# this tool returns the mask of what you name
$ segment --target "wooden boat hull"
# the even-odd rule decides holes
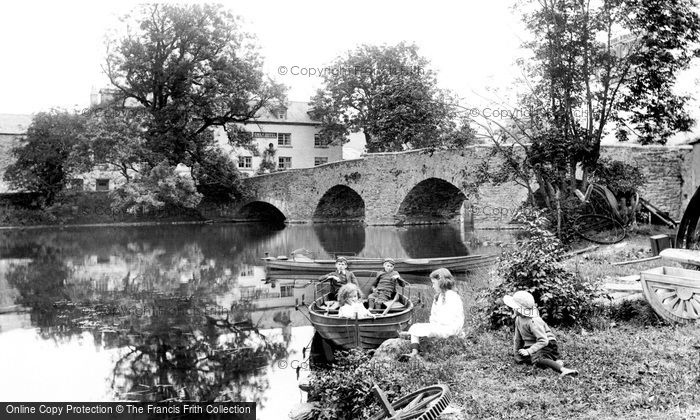
[[[663,318],[670,322],[687,323],[697,321],[700,317],[700,271],[682,269],[673,267],[660,267],[641,272],[641,279],[644,295],[654,310]]]
[[[462,272],[493,264],[498,256],[495,255],[471,255],[455,257],[414,259],[397,259],[394,269],[400,273],[424,273],[432,271],[438,268],[446,268],[453,272]],[[307,261],[297,260],[286,260],[266,258],[266,267],[270,270],[282,270],[324,274],[335,270],[335,260],[311,260]],[[349,269],[363,271],[380,270],[382,266],[382,259],[356,259],[348,258]]]
[[[325,315],[317,306],[323,304],[323,298],[319,298],[309,306],[309,316],[312,324],[319,335],[326,340],[340,347],[347,349],[353,348],[374,349],[386,340],[398,337],[398,332],[407,328],[412,321],[414,307],[410,300],[401,295],[401,301],[407,306],[402,311],[390,313],[376,318],[359,319],[341,318],[336,315]]]

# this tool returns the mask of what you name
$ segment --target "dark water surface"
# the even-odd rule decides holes
[[[306,361],[313,330],[302,311],[294,310],[295,303],[313,299],[314,287],[306,276],[268,279],[260,259],[266,251],[274,256],[288,254],[292,249],[305,248],[324,258],[339,252],[365,256],[420,257],[464,255],[475,252],[472,234],[453,225],[406,227],[366,227],[358,225],[296,225],[274,228],[259,224],[229,224],[48,229],[0,231],[0,396],[5,401],[97,401],[120,400],[156,401],[166,399],[258,401],[258,419],[285,419],[290,408],[303,397],[296,384],[307,375]],[[427,280],[411,286],[415,294],[429,291]]]

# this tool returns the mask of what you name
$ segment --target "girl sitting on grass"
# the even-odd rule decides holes
[[[400,336],[404,338],[410,338],[411,342],[411,353],[400,356],[400,360],[405,360],[418,355],[420,337],[441,337],[443,338],[459,334],[462,330],[464,321],[464,316],[462,299],[453,289],[455,282],[453,277],[449,270],[445,268],[439,268],[431,273],[430,277],[435,294],[434,302],[431,308],[429,323],[417,323],[412,325],[407,332],[401,332]]]
[[[358,286],[352,283],[348,283],[341,287],[338,292],[338,301],[340,305],[339,311],[338,313],[339,317],[352,318],[376,318],[376,316],[370,312],[367,308],[365,308],[362,302],[362,295]]]
[[[528,291],[517,291],[512,296],[506,295],[503,299],[504,303],[514,311],[515,322],[514,343],[514,356],[517,363],[533,364],[541,368],[549,368],[557,372],[562,376],[575,376],[579,374],[577,370],[565,368],[557,347],[556,339],[550,328],[539,315],[534,298]]]

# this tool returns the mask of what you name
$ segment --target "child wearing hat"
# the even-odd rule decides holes
[[[359,284],[355,276],[351,271],[347,270],[348,266],[347,258],[340,256],[336,258],[336,270],[320,277],[318,281],[324,281],[328,280],[330,285],[330,291],[328,295],[328,301],[333,301],[336,303],[330,306],[338,306],[337,302],[337,295],[340,288],[344,285],[350,283],[357,285]]]
[[[372,293],[368,296],[369,306],[370,309],[381,309],[383,303],[385,304],[388,310],[398,298],[398,293],[396,293],[396,286],[397,282],[400,278],[400,274],[394,270],[395,261],[391,258],[385,258],[383,261],[383,271],[378,272],[372,284]]]
[[[514,356],[517,363],[524,363],[533,364],[541,368],[549,368],[557,372],[562,376],[575,376],[579,374],[577,370],[565,368],[557,347],[556,339],[550,328],[540,316],[535,304],[534,297],[527,291],[518,291],[513,294],[504,296],[503,300],[506,305],[514,310],[515,321],[514,344]]]

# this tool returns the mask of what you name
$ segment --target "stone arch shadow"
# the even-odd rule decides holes
[[[247,203],[240,208],[237,213],[237,217],[247,221],[266,222],[276,224],[283,224],[287,218],[285,214],[275,206],[265,201],[258,201],[260,200]]]
[[[353,189],[345,185],[338,184],[332,187],[326,191],[320,199],[312,216],[312,221],[316,223],[331,222],[363,222],[365,217],[365,203],[362,197]]]
[[[417,183],[404,197],[395,216],[397,224],[449,223],[460,221],[462,205],[467,199],[466,195],[457,187],[453,184],[440,178],[431,177]]]

